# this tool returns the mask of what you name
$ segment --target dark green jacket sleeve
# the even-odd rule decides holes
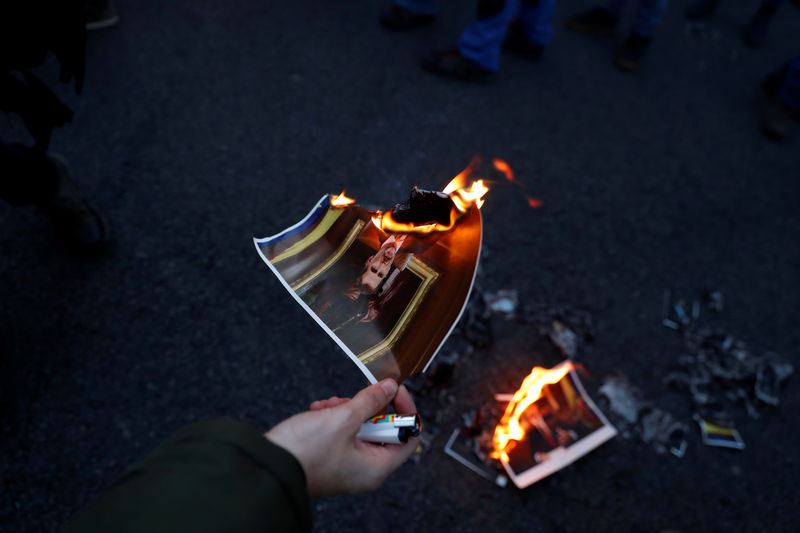
[[[311,530],[311,515],[304,471],[296,458],[284,449],[270,442],[259,431],[246,424],[227,419],[202,422],[184,427],[171,436],[139,464],[130,469],[109,491],[74,517],[66,526],[63,533],[92,532],[228,532],[233,533],[268,532],[306,532]]]

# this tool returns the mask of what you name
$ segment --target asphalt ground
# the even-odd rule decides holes
[[[616,71],[610,59],[617,40],[574,35],[563,28],[563,19],[591,2],[561,2],[556,8],[554,39],[540,64],[503,56],[499,73],[485,86],[445,81],[422,72],[415,61],[427,48],[451,44],[472,16],[473,5],[444,3],[437,25],[412,34],[388,34],[378,27],[376,2],[119,2],[121,24],[89,35],[85,92],[80,98],[60,90],[75,111],[74,123],[55,134],[51,148],[68,158],[77,180],[110,218],[116,245],[106,257],[86,259],[69,253],[37,211],[0,205],[0,315],[3,338],[0,530],[53,531],[131,465],[181,424],[220,414],[243,419],[265,429],[323,397],[354,394],[365,380],[271,275],[253,248],[252,237],[270,235],[301,219],[321,195],[345,189],[365,207],[387,207],[404,198],[414,184],[438,189],[476,154],[508,160],[525,189],[498,180],[483,209],[485,254],[478,281],[485,290],[516,289],[524,303],[574,307],[592,313],[595,339],[581,357],[590,373],[585,386],[593,396],[605,375],[622,372],[653,401],[691,425],[689,400],[661,384],[682,351],[680,338],[660,325],[664,288],[691,298],[706,288],[724,291],[727,307],[709,319],[759,352],[773,350],[798,363],[800,242],[798,134],[779,146],[764,139],[757,128],[756,83],[798,50],[799,11],[790,2],[780,8],[765,48],[745,49],[737,34],[757,3],[725,2],[709,23],[689,27],[681,16],[685,1],[670,4],[644,68],[633,76]],[[741,452],[705,447],[692,426],[685,458],[659,454],[639,440],[618,437],[570,467],[526,490],[496,488],[443,454],[442,447],[464,413],[489,400],[497,383],[521,380],[515,373],[538,362],[525,327],[503,322],[497,342],[460,363],[443,407],[422,414],[438,432],[425,456],[400,468],[378,492],[315,501],[315,531],[383,531],[388,528],[423,531],[794,531],[800,523],[800,497],[796,491],[799,389],[792,377],[781,394],[781,404],[755,421],[739,410],[735,422],[748,447]],[[24,139],[25,132],[15,118],[2,119],[9,140]],[[543,207],[530,209],[526,194],[540,198]],[[42,69],[55,77],[54,62]]]

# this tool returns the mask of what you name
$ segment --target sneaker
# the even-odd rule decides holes
[[[776,10],[775,6],[766,4],[761,5],[747,25],[742,29],[741,38],[746,45],[752,48],[760,48],[765,42],[768,29]]]
[[[444,77],[465,81],[478,82],[487,81],[493,72],[483,68],[473,61],[463,56],[457,48],[453,47],[442,51],[432,51],[421,60],[421,65],[424,70],[430,73]]]
[[[704,18],[709,16],[715,12],[721,0],[696,0],[684,9],[684,14],[686,18],[695,20]]]
[[[383,9],[379,18],[379,22],[384,29],[391,31],[408,31],[431,24],[435,21],[436,15],[428,15],[418,14],[396,5],[392,5]]]
[[[534,43],[530,41],[522,29],[521,23],[518,19],[514,19],[510,25],[506,34],[502,47],[503,50],[520,56],[533,61],[539,61],[544,53],[545,47]]]
[[[57,189],[52,199],[38,206],[41,211],[52,218],[57,234],[71,245],[83,251],[98,251],[104,248],[110,241],[110,233],[107,221],[94,205],[85,198],[72,178],[65,159],[53,154],[48,156],[48,160],[55,167],[58,177]]]
[[[646,52],[652,40],[648,38],[642,37],[632,32],[614,54],[614,62],[617,67],[624,71],[634,71],[639,69],[644,62]]]
[[[597,7],[585,12],[574,15],[565,21],[566,28],[576,32],[597,35],[606,35],[610,36],[615,34],[618,26],[618,20],[611,12],[606,9],[601,7]]]
[[[101,29],[113,26],[119,22],[119,14],[112,0],[86,0],[85,5],[85,26],[87,30],[94,30]]]

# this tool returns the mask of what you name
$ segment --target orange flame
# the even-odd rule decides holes
[[[542,201],[534,197],[528,197],[527,202],[528,200],[528,205],[532,208],[538,208],[542,206]]]
[[[561,380],[569,371],[576,368],[570,361],[551,369],[547,369],[540,367],[534,367],[531,372],[525,379],[522,384],[509,403],[500,422],[495,429],[492,444],[493,449],[490,456],[508,463],[509,459],[506,449],[509,445],[511,440],[520,441],[525,437],[525,430],[521,427],[519,420],[525,410],[540,398],[545,385],[554,384]]]
[[[455,176],[443,190],[444,194],[449,194],[457,190],[462,189],[466,186],[466,179],[477,170],[481,163],[481,157],[474,155],[468,166],[461,172]]]
[[[479,166],[481,161],[478,156],[474,156],[469,165],[450,182],[442,192],[449,195],[453,205],[450,212],[448,224],[433,222],[427,224],[415,225],[411,223],[404,223],[394,220],[390,211],[384,212],[375,212],[372,217],[372,221],[375,226],[386,231],[396,233],[411,233],[426,234],[434,232],[442,232],[450,230],[462,215],[473,205],[479,208],[484,204],[483,196],[490,190],[481,179],[474,181],[468,188],[465,181]]]
[[[355,203],[355,199],[349,198],[345,195],[345,189],[340,194],[336,196],[331,199],[331,205],[335,207],[345,207],[354,203]]]
[[[514,181],[514,174],[511,168],[508,163],[503,160],[499,159],[493,159],[493,166],[500,172],[504,174],[508,181]]]

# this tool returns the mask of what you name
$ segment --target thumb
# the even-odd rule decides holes
[[[385,379],[378,383],[361,390],[354,398],[345,404],[354,414],[358,415],[358,419],[362,422],[376,414],[390,403],[394,397],[398,389],[397,383],[392,379]]]

